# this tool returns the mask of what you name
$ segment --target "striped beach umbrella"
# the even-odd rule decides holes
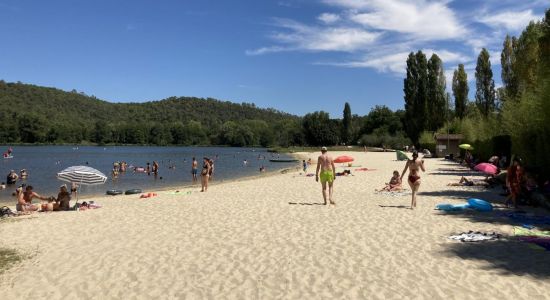
[[[92,185],[103,184],[108,178],[101,172],[93,168],[85,166],[72,166],[61,171],[57,174],[57,178],[62,181],[80,183],[80,185]]]

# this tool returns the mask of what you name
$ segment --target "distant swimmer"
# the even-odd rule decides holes
[[[328,185],[328,199],[333,206],[335,203],[333,200],[333,184],[336,177],[335,166],[332,158],[327,153],[327,148],[322,146],[321,151],[321,154],[318,158],[316,173],[316,180],[317,182],[321,181],[324,204],[327,205],[327,183]]]
[[[246,159],[243,161],[243,165],[246,166],[247,166],[248,163]]]

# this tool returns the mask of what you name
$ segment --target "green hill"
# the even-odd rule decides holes
[[[258,145],[267,146],[275,145],[286,146],[301,143],[300,118],[277,110],[256,108],[254,104],[238,104],[226,101],[188,97],[173,97],[162,100],[142,103],[111,103],[75,91],[67,92],[58,89],[19,83],[7,83],[0,80],[0,102],[1,106],[0,143],[49,143],[146,144],[167,145],[171,144],[186,145],[221,145],[244,146]]]

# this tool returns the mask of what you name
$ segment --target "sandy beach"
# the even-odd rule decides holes
[[[446,184],[472,172],[440,159],[426,159],[417,209],[410,211],[410,194],[395,195],[374,193],[391,177],[392,170],[403,171],[404,162],[396,161],[395,153],[329,152],[333,157],[345,154],[356,158],[351,176],[338,177],[335,183],[335,206],[323,206],[320,183],[298,171],[239,181],[212,185],[206,194],[198,192],[201,188],[187,188],[178,194],[167,191],[158,192],[159,196],[140,200],[139,195],[95,198],[104,208],[77,212],[36,213],[32,216],[0,223],[0,247],[16,248],[27,258],[0,275],[1,299],[354,299],[443,299],[550,299],[550,253],[510,239],[515,223],[497,213],[504,210],[500,188],[489,190],[478,187],[450,187]],[[462,203],[470,196],[498,203],[496,212],[488,213],[473,212],[443,213],[433,209],[437,203]],[[468,231],[498,232],[504,237],[497,241],[466,243],[449,240],[447,236]],[[541,209],[521,208],[529,213],[549,214]],[[300,157],[310,157],[315,161],[318,153],[302,153]],[[369,171],[354,171],[367,167]],[[308,172],[316,172],[313,165]]]

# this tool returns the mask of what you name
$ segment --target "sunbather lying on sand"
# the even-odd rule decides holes
[[[392,176],[388,184],[387,182],[384,187],[382,189],[376,190],[374,190],[378,192],[383,191],[400,191],[404,188],[402,188],[402,183],[399,172],[395,170],[393,173],[393,178]]]
[[[462,176],[462,177],[459,182],[460,183],[450,183],[446,185],[451,186],[481,186],[488,187],[489,185],[489,183],[487,181],[483,180],[468,180],[466,177]]]

